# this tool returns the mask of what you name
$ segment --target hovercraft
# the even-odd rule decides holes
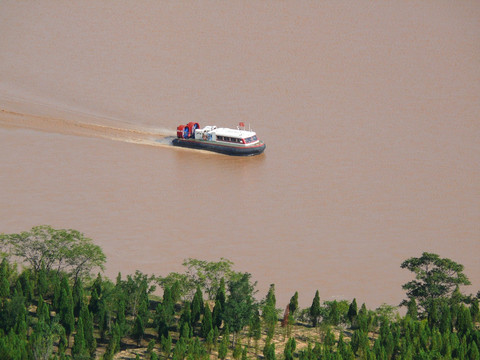
[[[258,139],[256,133],[250,129],[246,131],[244,123],[240,123],[236,129],[226,128],[218,128],[215,126],[207,126],[200,128],[199,124],[195,122],[191,122],[186,125],[179,125],[177,128],[177,137],[171,142],[174,146],[211,151],[223,154],[235,156],[249,156],[261,154],[265,149],[266,145],[262,141]]]

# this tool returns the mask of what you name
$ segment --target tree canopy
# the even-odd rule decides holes
[[[182,265],[187,268],[186,273],[171,272],[166,277],[157,277],[157,282],[162,288],[171,287],[176,283],[180,286],[179,290],[182,298],[192,299],[195,292],[198,286],[204,291],[209,299],[214,299],[223,278],[227,282],[231,279],[240,277],[243,275],[232,270],[233,262],[223,258],[216,262],[187,258]]]
[[[29,264],[34,272],[38,273],[42,267],[47,271],[55,270],[58,272],[65,272],[72,276],[75,281],[79,278],[89,274],[96,268],[103,270],[106,258],[101,248],[77,230],[69,229],[55,229],[47,225],[33,227],[30,231],[22,232],[18,234],[0,234],[0,241],[3,249],[7,249],[7,255],[13,256],[18,258],[24,263]]]
[[[462,285],[470,285],[470,281],[463,272],[464,266],[448,258],[441,258],[436,254],[424,252],[420,258],[413,257],[406,260],[401,264],[401,268],[407,269],[415,274],[415,280],[409,281],[401,287],[407,291],[407,297],[410,299],[415,299],[418,305],[422,308],[424,313],[428,311],[433,301],[437,299],[446,299],[452,295],[455,290]],[[401,305],[407,305],[409,301],[405,300]]]

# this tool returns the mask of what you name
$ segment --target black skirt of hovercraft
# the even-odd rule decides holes
[[[176,146],[195,149],[205,150],[233,156],[249,156],[258,155],[264,152],[266,145],[262,142],[253,146],[245,147],[227,145],[223,145],[207,141],[198,140],[190,139],[181,139],[177,138],[172,141],[172,145]]]

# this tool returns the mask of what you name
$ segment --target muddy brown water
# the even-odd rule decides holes
[[[387,2],[197,2],[140,1],[135,3],[85,2],[0,2],[0,220],[0,233],[19,232],[41,224],[80,230],[100,244],[108,257],[106,275],[113,277],[137,270],[165,276],[168,271],[182,271],[181,262],[189,257],[215,261],[222,257],[232,260],[237,271],[249,271],[258,282],[259,298],[265,295],[269,284],[275,282],[279,307],[299,290],[301,306],[309,306],[318,288],[322,300],[355,298],[373,308],[383,303],[397,304],[405,297],[400,285],[412,278],[399,264],[405,259],[429,250],[464,264],[473,285],[463,290],[468,293],[480,291],[480,3],[472,1]],[[264,155],[250,158],[237,158],[170,147],[164,137],[174,135],[176,125],[196,120],[202,125],[234,126],[241,121],[251,125],[268,146]]]

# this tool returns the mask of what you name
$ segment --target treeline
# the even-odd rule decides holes
[[[260,301],[250,274],[232,271],[233,263],[225,258],[215,263],[190,258],[184,262],[185,272],[156,277],[137,272],[124,278],[120,274],[112,281],[99,275],[90,277],[94,271],[103,269],[105,257],[101,249],[75,230],[56,230],[44,225],[20,234],[0,235],[2,258],[0,265],[0,359],[112,359],[121,351],[128,350],[138,358],[183,360],[188,359],[230,359],[241,360],[263,358],[267,360],[368,359],[480,359],[479,293],[475,296],[462,294],[459,287],[470,284],[461,264],[424,252],[421,257],[408,259],[400,265],[414,274],[415,279],[405,284],[406,298],[402,305],[407,307],[407,314],[400,317],[395,306],[383,305],[375,310],[368,310],[364,303],[358,308],[356,301],[320,301],[319,290],[315,294],[310,307],[302,310],[298,305],[298,293],[294,294],[285,308],[278,309],[274,284]],[[154,295],[157,285],[163,289],[162,297]]]

